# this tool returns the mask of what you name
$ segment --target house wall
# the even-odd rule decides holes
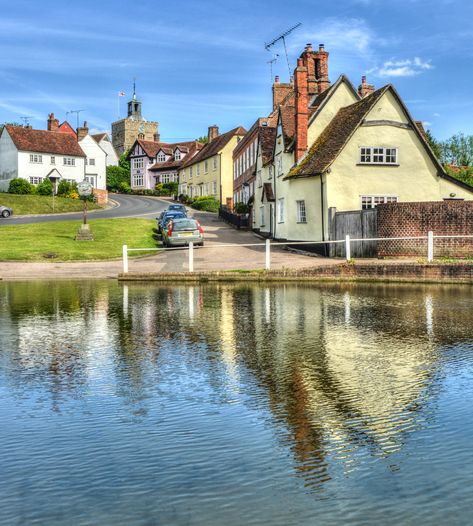
[[[207,159],[208,170],[205,173],[205,160],[194,164],[179,171],[180,192],[193,197],[208,195],[215,197],[216,199],[220,199],[220,176],[221,162],[220,155],[218,154]],[[214,169],[214,158],[216,165]],[[192,166],[192,177],[190,169]]]
[[[91,178],[95,181],[94,188],[105,190],[106,186],[106,158],[107,156],[105,152],[94,139],[90,135],[86,135],[79,143],[82,149],[87,156],[87,163],[85,166],[85,176]],[[89,159],[95,159],[95,165],[90,165]]]
[[[147,189],[155,189],[155,181],[154,172],[152,172],[148,169],[155,163],[155,159],[150,159],[144,151],[139,144],[136,144],[134,149],[130,157],[130,165],[131,183],[131,187],[138,190]],[[143,168],[133,168],[133,159],[137,158],[143,158],[144,164]],[[143,175],[143,186],[138,186],[134,183],[136,175]]]
[[[339,110],[340,108],[348,106],[358,101],[359,100],[348,87],[345,82],[341,82],[337,89],[335,91],[330,97],[322,109],[309,124],[308,135],[308,143],[309,147],[312,145]]]
[[[105,152],[107,154],[106,163],[107,166],[118,166],[119,157],[118,156],[111,142],[107,140],[103,139],[99,142],[99,145]]]
[[[0,191],[7,191],[10,181],[18,176],[18,152],[6,129],[4,129],[0,137]]]
[[[73,180],[80,183],[84,178],[85,159],[83,157],[79,157],[59,155],[54,155],[55,159],[55,164],[51,164],[51,154],[47,154],[41,153],[43,161],[42,163],[30,163],[30,153],[36,153],[34,152],[18,152],[18,177],[24,178],[28,180],[31,177],[37,177],[46,178],[50,171],[56,168],[61,175],[63,179]],[[75,159],[75,166],[63,165],[63,157],[71,157]]]

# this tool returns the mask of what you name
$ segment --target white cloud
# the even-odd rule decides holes
[[[434,117],[440,117],[441,115],[440,114],[436,112],[436,113],[433,114]]]
[[[434,68],[430,60],[425,61],[418,57],[414,57],[413,59],[392,59],[387,61],[380,67],[373,68],[370,72],[375,74],[380,77],[409,77],[418,75]]]
[[[429,121],[422,121],[422,123],[424,127],[425,129],[426,127],[426,129],[431,127],[432,125],[433,124]]]

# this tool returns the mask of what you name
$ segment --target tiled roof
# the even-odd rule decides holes
[[[367,114],[382,96],[390,87],[389,85],[378,90],[359,101],[349,106],[340,109],[332,120],[317,139],[306,155],[297,166],[292,169],[286,177],[305,176],[317,175],[324,172],[335,159],[341,150]]]
[[[196,140],[191,142],[171,144],[172,148],[162,148],[164,152],[169,149],[172,155],[174,149],[178,149],[182,152],[187,154],[182,160],[175,160],[172,156],[172,158],[164,162],[157,162],[149,168],[152,171],[157,172],[171,169],[176,170],[180,168],[183,164],[185,162],[195,156],[196,153],[202,149],[204,145]]]
[[[262,156],[262,161],[263,165],[265,165],[272,160],[277,131],[276,127],[264,127],[260,129],[259,138],[261,146]]]
[[[184,161],[183,167],[191,165],[195,163],[200,162],[213,156],[223,149],[234,136],[238,135],[242,136],[246,134],[246,129],[240,126],[218,136],[209,143],[205,144],[203,148],[192,158]]]
[[[70,134],[57,131],[37,130],[18,126],[6,125],[5,127],[17,149],[23,151],[64,155],[82,157],[86,157],[78,142],[76,137]]]
[[[137,142],[141,147],[146,154],[147,156],[152,158],[156,156],[159,150],[164,147],[168,146],[167,143],[163,143],[152,141],[147,141],[139,139],[138,138]]]
[[[253,124],[243,138],[239,142],[235,148],[233,152],[233,158],[237,157],[246,147],[251,140],[255,138],[256,134],[260,132],[258,131],[263,128],[268,126],[269,118],[258,118]]]
[[[285,144],[287,145],[294,139],[296,126],[295,123],[295,95],[292,91],[286,99],[285,98],[284,104],[281,104],[280,109],[281,120],[284,139]]]
[[[92,138],[98,143],[104,139],[109,140],[108,134],[106,133],[98,133],[100,134],[96,134],[92,135]]]

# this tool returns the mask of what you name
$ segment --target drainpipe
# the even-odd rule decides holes
[[[322,241],[325,241],[325,224],[324,203],[324,191],[323,174],[321,174],[320,177],[321,185],[320,183],[321,191],[321,216],[322,222],[321,220],[322,232]],[[327,256],[327,248],[325,244],[324,247],[324,256]]]
[[[273,166],[273,174],[274,194],[274,203],[273,220],[274,230],[273,239],[276,239],[276,233],[277,225],[276,221],[277,217],[277,209],[276,211],[277,203],[277,199],[276,178],[276,173],[275,166]],[[282,159],[281,157],[281,161],[282,163]]]

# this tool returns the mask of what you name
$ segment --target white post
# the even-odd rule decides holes
[[[266,270],[270,270],[270,239],[266,239],[265,256],[265,268]]]
[[[123,245],[123,273],[128,273],[128,250],[127,245]]]
[[[194,272],[194,257],[193,250],[194,246],[193,242],[189,242],[189,272]]]
[[[427,242],[428,248],[427,252],[428,252],[427,256],[427,260],[428,262],[432,262],[434,258],[434,242],[433,231],[428,231]]]
[[[350,236],[348,235],[346,235],[345,243],[346,253],[346,260],[350,260],[351,258],[351,253],[350,240]]]

